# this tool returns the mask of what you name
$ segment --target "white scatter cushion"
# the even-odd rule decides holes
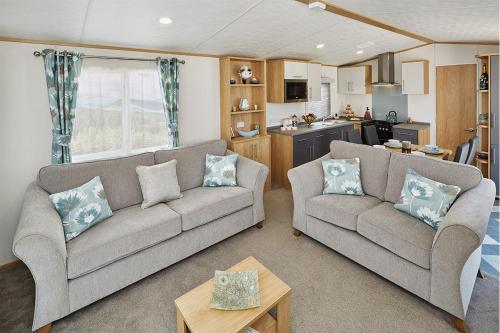
[[[136,170],[140,184],[143,196],[143,201],[141,205],[142,210],[163,202],[167,202],[181,197],[180,189],[176,172],[177,160],[174,159],[164,163],[152,166],[137,166]]]

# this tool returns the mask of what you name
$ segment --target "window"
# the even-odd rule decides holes
[[[73,136],[71,145],[74,162],[117,156],[121,156],[166,147],[167,139],[166,119],[163,108],[161,91],[158,74],[154,63],[142,63],[123,61],[112,61],[85,59],[80,73]]]
[[[321,88],[321,101],[315,101],[306,103],[307,113],[314,113],[318,118],[325,117],[329,116],[331,112],[330,93],[330,83],[322,83]]]

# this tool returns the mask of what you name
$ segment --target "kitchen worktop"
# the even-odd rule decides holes
[[[393,128],[407,129],[410,130],[419,130],[428,128],[430,125],[429,123],[419,122],[415,122],[413,123],[401,123],[393,126]]]
[[[351,125],[355,124],[359,124],[363,121],[361,120],[357,121],[343,121],[345,122],[330,125],[308,126],[304,123],[300,124],[299,125],[297,130],[290,130],[282,131],[281,126],[269,127],[268,129],[268,133],[272,133],[284,135],[289,136],[294,136],[320,131],[331,128],[337,128]]]

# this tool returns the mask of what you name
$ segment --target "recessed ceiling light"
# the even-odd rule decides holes
[[[316,47],[319,49],[324,47],[326,45],[324,44],[318,44]]]
[[[363,50],[360,50],[356,51],[356,54],[362,54],[365,52]]]
[[[168,17],[163,17],[159,19],[159,21],[162,25],[163,24],[167,25],[172,23],[172,19]]]

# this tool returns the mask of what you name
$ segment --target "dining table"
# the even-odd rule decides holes
[[[426,157],[443,160],[447,160],[453,153],[453,151],[449,149],[441,148],[441,153],[437,154],[432,153],[427,153],[423,151],[424,147],[425,146],[417,145],[412,145],[412,152],[415,151],[423,152]],[[386,149],[392,152],[395,152],[402,153],[402,148],[396,148],[385,146],[384,145],[385,149]]]

